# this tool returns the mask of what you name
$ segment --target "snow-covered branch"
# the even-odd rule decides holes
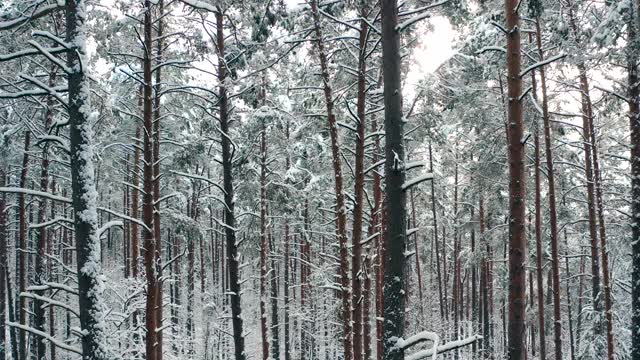
[[[545,66],[553,62],[563,59],[567,55],[563,53],[560,54],[536,63],[530,66],[525,69],[519,74],[520,78],[524,77],[525,75],[534,70],[540,67]]]
[[[411,25],[417,22],[430,17],[430,15],[427,11],[434,8],[441,6],[449,2],[449,0],[443,0],[414,10],[409,10],[409,11],[398,14],[399,16],[415,14],[417,13],[418,15],[404,21],[396,26],[396,32],[401,32],[402,31]]]
[[[429,349],[421,350],[417,352],[410,355],[405,356],[405,360],[418,360],[427,358],[433,356],[462,347],[467,346],[473,343],[478,340],[482,339],[482,336],[478,335],[475,335],[468,338],[458,340],[454,341],[448,342],[440,346],[433,347]]]
[[[421,175],[407,181],[403,184],[401,188],[405,191],[414,186],[428,180],[432,180],[433,178],[433,173],[425,173]]]
[[[62,342],[49,335],[49,334],[33,328],[28,326],[13,322],[6,322],[5,324],[8,326],[17,328],[31,333],[41,337],[45,339],[60,349],[75,353],[81,355],[82,355],[82,350],[78,348],[73,347]]]

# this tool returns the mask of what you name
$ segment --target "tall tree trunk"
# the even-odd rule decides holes
[[[0,324],[5,324],[7,321],[7,311],[6,307],[7,291],[7,270],[8,266],[7,259],[7,235],[5,210],[6,204],[5,194],[0,195]],[[6,339],[6,326],[0,326],[0,360],[5,360],[8,346]],[[3,170],[0,170],[0,187],[5,187],[5,174]]]
[[[311,0],[311,7],[315,30],[316,42],[321,70],[327,114],[329,131],[331,140],[332,161],[333,165],[336,199],[337,227],[337,237],[340,250],[340,270],[342,297],[343,344],[344,348],[344,359],[349,360],[353,359],[353,342],[351,285],[349,277],[349,259],[347,239],[347,211],[343,183],[338,127],[334,107],[334,101],[332,89],[330,83],[329,66],[323,40],[317,0]]]
[[[598,149],[595,132],[594,119],[588,85],[583,91],[587,101],[588,109],[588,116],[590,131],[590,139],[584,139],[590,142],[593,158],[593,173],[595,193],[595,197],[599,227],[600,246],[602,265],[602,276],[604,295],[604,306],[606,322],[607,354],[608,360],[614,360],[615,353],[614,348],[613,320],[612,307],[612,301],[609,271],[609,266],[607,249],[606,230],[604,214],[602,179],[598,153]],[[586,73],[580,75],[586,77]]]
[[[383,202],[380,171],[374,170],[372,189],[374,201],[374,207],[372,210],[371,221],[374,233],[377,233],[374,243],[377,261],[376,262],[376,287],[375,291],[376,297],[375,315],[376,321],[376,349],[377,359],[381,360],[383,355],[383,329],[384,325],[383,318],[383,309],[384,299],[383,286],[384,270],[385,248],[382,233],[383,229],[382,224]],[[377,135],[374,142],[375,146],[372,162],[377,164],[380,152],[380,139]],[[371,131],[374,133],[378,131],[378,127],[376,118],[372,117]]]
[[[431,181],[431,206],[433,221],[433,232],[435,248],[436,258],[436,267],[438,283],[439,306],[440,310],[440,315],[441,319],[445,319],[445,312],[444,308],[445,304],[445,300],[443,294],[443,278],[441,268],[440,254],[438,234],[437,217],[436,203],[435,192],[435,181]],[[434,170],[432,146],[429,142],[429,153],[430,171],[432,174]]]
[[[158,282],[156,300],[156,321],[158,329],[156,336],[156,359],[161,360],[163,356],[163,311],[164,307],[163,298],[163,282],[159,280],[162,278],[162,245],[160,213],[160,180],[160,123],[161,91],[161,67],[158,67],[154,70],[155,74],[153,116],[153,215],[154,239],[156,243],[154,252]],[[157,30],[156,37],[156,49],[155,60],[156,64],[162,64],[162,60],[164,44],[163,38],[164,26],[164,0],[157,1],[158,12],[155,26]]]
[[[44,260],[46,256],[47,234],[47,227],[41,226],[38,231],[37,255],[35,258],[35,283],[39,285],[43,284],[46,280],[46,273]],[[40,183],[40,190],[46,193],[49,189],[49,168],[48,147],[45,142],[42,153]],[[46,323],[44,303],[42,300],[35,299],[33,308],[34,314],[34,328],[45,333],[45,323]],[[44,126],[44,132],[46,133],[51,125],[53,117],[53,99],[50,95],[47,99],[47,108],[45,113]],[[46,343],[45,339],[37,338],[35,352],[36,359],[40,360],[46,358]],[[47,213],[47,199],[41,198],[38,210],[38,223],[41,224],[46,221]],[[56,76],[54,71],[52,71],[49,76],[49,86],[53,88]],[[45,296],[44,291],[38,291],[36,295]],[[50,311],[54,308],[49,307]]]
[[[602,307],[599,297],[600,291],[600,267],[599,262],[597,225],[592,164],[592,150],[589,143],[591,139],[591,128],[589,124],[591,116],[591,101],[589,95],[589,84],[586,71],[586,67],[584,63],[580,62],[577,66],[579,74],[583,127],[583,142],[585,158],[585,174],[587,186],[587,198],[589,222],[589,232],[591,243],[592,302],[594,310],[601,311]],[[579,45],[579,39],[578,28],[573,10],[573,6],[570,6],[568,12],[570,25],[574,39]],[[601,324],[596,321],[594,328],[596,334],[601,333]]]
[[[156,245],[153,222],[154,218],[153,209],[154,196],[153,191],[153,144],[154,140],[153,131],[153,116],[152,61],[152,25],[151,0],[145,0],[144,27],[144,48],[143,71],[144,80],[143,101],[143,135],[144,139],[143,150],[143,222],[146,226],[143,230],[143,239],[145,272],[147,283],[147,291],[145,321],[146,329],[146,340],[145,351],[147,360],[158,360],[156,347],[158,326],[157,317],[158,276],[156,258]]]
[[[396,29],[398,18],[397,0],[382,0],[381,4],[382,24],[382,48],[385,118],[385,164],[386,224],[387,228],[384,234],[384,241],[387,250],[384,283],[384,356],[386,360],[399,360],[404,359],[404,350],[396,344],[396,340],[403,337],[404,329],[404,313],[405,297],[403,292],[404,286],[404,274],[406,239],[406,194],[403,188],[406,174],[404,167],[405,154],[404,143],[401,83],[400,33]]]
[[[534,204],[535,212],[535,223],[536,255],[537,310],[538,314],[539,336],[539,354],[540,360],[545,360],[546,356],[545,324],[544,301],[543,272],[543,262],[544,254],[542,250],[542,232],[541,223],[542,219],[541,208],[541,189],[540,166],[540,154],[539,131],[539,126],[537,121],[535,125],[534,144],[534,160],[535,196]],[[535,72],[531,72],[534,101],[538,102],[537,87]],[[533,35],[529,33],[529,40],[533,43]],[[535,348],[533,340],[532,336],[532,347]],[[533,290],[530,295],[533,296]]]
[[[546,84],[546,76],[544,67],[540,67],[540,82],[542,97],[542,103],[546,159],[548,186],[549,213],[551,250],[552,254],[553,291],[554,299],[554,347],[556,360],[562,360],[562,324],[560,294],[560,269],[558,243],[558,232],[555,187],[555,179],[553,158],[551,133],[550,116],[548,106],[548,100]],[[541,35],[540,18],[536,18],[536,42],[540,61],[544,61],[544,56]]]
[[[631,241],[632,249],[632,313],[632,322],[631,326],[632,342],[631,356],[635,359],[640,358],[640,88],[638,72],[638,47],[640,40],[638,33],[640,26],[640,1],[636,1],[630,8],[631,18],[628,25],[628,45],[627,54],[628,76],[628,95],[629,103],[631,159],[631,190],[632,200],[631,211],[632,217],[631,221],[632,235]]]
[[[18,260],[19,264],[19,292],[22,293],[26,291],[27,277],[27,265],[26,267],[28,249],[27,248],[27,228],[26,203],[25,194],[19,192],[18,196],[19,226],[18,238],[19,238]],[[31,135],[30,131],[26,131],[25,134],[23,159],[19,184],[20,188],[26,188],[26,184],[28,172],[29,154],[30,141]],[[27,356],[26,331],[23,329],[19,329],[19,360],[26,360]],[[19,295],[19,320],[21,325],[27,325],[26,298]]]
[[[236,239],[235,222],[235,206],[232,164],[235,150],[232,146],[229,130],[229,115],[228,94],[226,86],[227,76],[227,64],[225,60],[224,26],[222,9],[218,8],[216,13],[217,35],[217,43],[219,60],[218,65],[219,97],[220,111],[219,118],[221,133],[223,176],[223,181],[225,208],[225,220],[226,252],[229,280],[229,289],[233,331],[235,359],[242,360],[246,359],[243,329],[243,320],[241,316],[241,303],[238,246]]]
[[[83,64],[87,63],[85,38],[86,4],[84,0],[66,0],[66,41],[73,46],[73,51],[67,51],[67,66],[73,70],[68,76],[68,105],[70,129],[71,168],[72,184],[72,203],[75,214],[74,222],[77,264],[80,327],[82,332],[82,351],[84,360],[99,360],[112,358],[104,343],[102,288],[100,254],[100,241],[97,235],[97,194],[95,186],[92,145],[92,126],[91,119],[95,116],[91,115],[89,80]]]
[[[491,319],[490,312],[490,301],[489,299],[492,285],[489,273],[489,264],[491,261],[491,255],[490,246],[487,239],[484,237],[485,231],[485,212],[483,195],[480,193],[479,206],[479,218],[480,236],[485,246],[485,253],[482,260],[481,271],[481,279],[482,299],[481,298],[482,308],[481,312],[482,316],[483,350],[483,358],[488,359],[492,358],[493,354],[490,324]]]
[[[525,268],[527,252],[525,219],[526,207],[525,146],[521,141],[524,131],[523,112],[522,103],[520,99],[522,91],[522,81],[520,77],[521,61],[521,39],[519,27],[520,19],[518,11],[519,0],[505,0],[507,28],[507,59],[508,81],[508,135],[509,183],[509,203],[510,207],[509,232],[509,290],[508,353],[511,360],[525,359],[526,355],[526,273]]]
[[[270,279],[271,293],[270,297],[271,305],[271,348],[272,358],[275,360],[280,360],[279,324],[278,305],[278,296],[279,292],[277,279],[278,275],[276,264],[276,246],[270,231],[270,240],[271,266],[271,274]]]
[[[285,218],[284,231],[284,260],[283,283],[284,318],[284,356],[285,360],[290,360],[291,358],[290,332],[289,309],[290,267],[290,243],[288,219]]]
[[[353,212],[352,249],[353,253],[351,273],[353,294],[352,298],[354,327],[353,332],[353,360],[363,360],[363,325],[362,278],[363,274],[361,270],[362,254],[362,239],[364,196],[364,187],[365,177],[364,173],[366,117],[366,58],[367,54],[368,24],[365,19],[369,15],[365,4],[361,4],[360,15],[358,68],[357,89],[357,118],[358,116],[355,156],[355,173],[354,190],[355,202]]]
[[[264,115],[261,119],[260,166],[260,224],[261,228],[260,255],[260,318],[261,328],[262,350],[262,356],[263,360],[269,359],[269,352],[267,316],[267,279],[268,267],[267,258],[268,254],[267,229],[267,203],[266,194],[267,162],[266,123]],[[264,99],[264,86],[260,90],[261,101]]]

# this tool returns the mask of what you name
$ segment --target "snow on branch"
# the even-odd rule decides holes
[[[142,221],[131,217],[126,215],[112,210],[107,208],[101,207],[97,207],[97,210],[105,212],[122,219],[125,220],[136,223],[137,224],[147,231],[151,231],[147,225]]]
[[[501,52],[506,54],[506,49],[502,47],[496,46],[486,46],[476,52],[475,54],[478,55],[482,54],[486,52],[493,51]]]
[[[595,86],[595,88],[606,93],[611,95],[625,102],[630,102],[629,98],[623,95],[612,90],[607,89],[597,86]]]
[[[31,333],[41,337],[49,341],[53,345],[61,349],[66,351],[75,353],[82,356],[82,350],[66,344],[56,339],[48,334],[44,332],[18,323],[12,322],[6,322],[5,324],[8,326],[14,327]]]
[[[79,314],[77,310],[65,303],[52,299],[48,297],[35,294],[28,292],[20,292],[20,297],[28,298],[40,301],[47,304],[42,305],[43,308],[50,306],[56,306],[66,310],[74,315],[79,319]]]
[[[43,4],[47,1],[42,1],[37,5],[31,6],[35,9],[29,14],[23,13],[19,16],[15,18],[4,21],[0,21],[0,30],[8,30],[14,28],[32,20],[38,19],[58,10],[63,10],[65,5],[65,0],[56,0],[55,3],[50,4],[40,7],[39,5]],[[3,13],[5,14],[0,14],[0,19],[6,19],[11,17],[11,14]]]
[[[60,196],[40,191],[22,188],[16,187],[0,187],[0,193],[21,193],[27,195],[42,197],[46,198],[50,200],[55,201],[66,203],[70,203],[72,202],[70,198]]]
[[[473,343],[478,340],[482,339],[482,336],[478,335],[475,335],[467,338],[454,341],[448,342],[440,346],[435,346],[429,349],[421,350],[414,353],[410,355],[405,356],[405,360],[418,360],[427,358],[433,356],[434,360],[436,355],[462,347],[469,345]]]
[[[399,16],[416,14],[419,14],[407,20],[396,26],[397,33],[402,31],[411,25],[417,22],[430,17],[430,15],[427,11],[434,8],[441,6],[449,2],[449,0],[444,0],[419,8],[400,13],[398,14]]]
[[[218,11],[216,7],[214,5],[207,3],[203,1],[195,0],[179,0],[183,3],[195,9],[199,10],[203,10],[216,13]]]
[[[549,64],[555,61],[557,61],[563,59],[567,55],[563,53],[560,54],[536,63],[530,66],[525,69],[519,74],[520,78],[524,77],[525,75],[534,70],[538,68]]]
[[[198,175],[181,172],[175,171],[171,171],[172,174],[197,180],[199,180],[204,181],[216,187],[224,193],[226,194],[226,191],[217,183],[206,177]]]
[[[110,221],[106,223],[96,231],[98,238],[99,238],[108,230],[112,227],[123,227],[123,222],[118,220],[114,220],[116,221]]]
[[[27,49],[20,51],[15,52],[6,54],[0,54],[0,61],[6,61],[16,59],[27,56],[38,55],[43,55],[40,51],[34,48],[35,49]],[[55,47],[53,48],[44,48],[48,53],[53,54],[61,53],[67,51],[64,47]]]
[[[56,217],[54,219],[40,223],[34,224],[30,224],[29,227],[31,229],[42,228],[50,226],[58,223],[61,222],[73,223],[73,220],[68,218],[62,217]]]
[[[405,191],[414,186],[428,180],[432,180],[433,178],[433,173],[425,173],[421,175],[407,181],[401,187],[403,191]]]

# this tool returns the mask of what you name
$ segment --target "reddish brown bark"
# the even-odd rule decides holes
[[[535,214],[535,224],[536,256],[537,309],[538,315],[539,337],[539,354],[540,360],[545,360],[546,356],[545,325],[544,302],[543,271],[542,231],[541,226],[542,217],[541,210],[541,189],[540,164],[539,125],[536,123],[534,138],[534,167],[535,189],[535,198],[534,202]],[[537,90],[537,86],[535,72],[531,72],[532,79],[533,95],[535,101],[538,101]],[[528,39],[532,40],[532,35],[530,34]]]
[[[347,213],[343,183],[338,128],[334,107],[334,100],[332,88],[330,84],[329,66],[323,40],[317,0],[311,0],[311,8],[316,38],[315,42],[319,59],[323,84],[326,109],[330,136],[336,198],[337,228],[337,237],[340,250],[340,272],[342,292],[342,310],[344,359],[349,360],[353,359],[353,342],[351,286],[349,276],[349,259],[347,239]]]
[[[143,95],[143,113],[144,127],[143,136],[144,140],[143,149],[143,222],[146,226],[143,230],[143,240],[145,272],[147,283],[146,311],[145,315],[146,337],[145,351],[147,360],[159,360],[156,345],[158,324],[157,320],[158,288],[158,282],[156,264],[156,245],[153,222],[154,218],[153,169],[153,140],[153,116],[152,61],[151,45],[152,41],[152,25],[151,0],[145,0],[144,27],[144,41],[145,45],[143,65],[144,86]]]
[[[5,194],[0,195],[0,301],[0,324],[5,324],[7,320],[6,300],[7,296],[6,291],[7,287],[6,283],[7,275],[7,237],[6,224],[5,209],[6,203]],[[6,359],[6,351],[9,347],[6,341],[6,326],[0,326],[0,359]],[[5,173],[0,169],[0,188],[5,186]]]
[[[508,329],[508,355],[511,360],[525,359],[526,355],[526,274],[525,267],[527,254],[526,247],[526,180],[525,147],[522,141],[524,132],[523,111],[522,103],[520,99],[522,92],[522,80],[520,76],[521,64],[521,43],[519,26],[520,19],[518,11],[519,0],[505,0],[506,27],[508,32],[507,39],[508,105],[508,132],[509,190],[509,310]]]
[[[548,105],[548,100],[546,82],[546,76],[544,67],[540,67],[539,71],[540,75],[540,84],[542,96],[542,103],[544,130],[545,146],[548,186],[549,216],[551,249],[552,261],[551,260],[553,279],[554,325],[554,347],[556,360],[562,360],[562,324],[560,294],[560,269],[558,243],[558,232],[556,202],[555,187],[555,179],[552,146],[550,117]],[[539,18],[536,18],[536,42],[539,56],[541,61],[544,59],[541,34],[541,30]]]
[[[269,357],[268,329],[267,320],[267,274],[268,270],[267,257],[268,248],[267,237],[267,201],[266,196],[267,160],[266,125],[265,118],[261,117],[260,165],[260,224],[261,228],[260,243],[260,315],[262,350],[262,359],[267,360]],[[264,88],[261,88],[260,92],[264,93]]]

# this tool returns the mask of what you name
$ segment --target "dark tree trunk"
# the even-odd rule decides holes
[[[26,292],[27,276],[27,265],[26,267],[28,249],[27,248],[27,228],[26,203],[25,194],[19,192],[18,196],[19,226],[18,238],[19,238],[18,260],[19,264],[19,293]],[[20,188],[26,188],[26,184],[28,172],[29,154],[29,150],[31,134],[29,130],[25,132],[24,149],[21,172],[19,184]],[[20,360],[26,360],[27,356],[26,331],[23,329],[19,329],[19,347],[18,351]],[[21,325],[27,325],[26,298],[19,295],[18,305],[19,319]]]
[[[508,101],[508,134],[509,184],[509,206],[510,210],[509,229],[509,310],[508,333],[508,353],[511,360],[525,359],[526,355],[526,271],[525,267],[527,254],[526,237],[526,207],[525,146],[521,141],[524,131],[523,110],[520,98],[522,91],[522,79],[520,78],[521,60],[518,0],[505,0],[507,28],[508,33],[507,38]]]
[[[0,327],[0,360],[5,360],[8,344],[6,341],[6,326],[3,326],[7,321],[7,311],[6,307],[7,289],[7,247],[7,235],[5,210],[6,204],[5,196],[3,193],[0,197],[0,324],[4,324]],[[0,188],[5,186],[5,173],[0,169]]]
[[[640,42],[640,38],[637,33],[640,28],[640,1],[636,1],[632,7],[631,16],[628,28],[629,45],[627,50],[628,76],[628,89],[630,125],[631,165],[631,190],[632,200],[631,211],[633,215],[631,220],[632,236],[631,240],[632,248],[632,298],[632,322],[631,326],[632,340],[631,356],[635,359],[640,358],[640,89],[638,71],[638,46]]]
[[[147,283],[147,291],[145,321],[146,329],[146,340],[145,351],[147,360],[158,360],[156,347],[158,326],[157,317],[158,276],[155,257],[156,245],[153,221],[154,217],[153,210],[154,206],[153,181],[153,140],[153,121],[152,54],[151,46],[152,40],[152,25],[151,0],[145,0],[144,27],[144,49],[143,72],[144,79],[143,102],[143,136],[144,140],[143,149],[143,222],[146,226],[143,230],[143,240],[145,271]]]
[[[359,10],[361,15],[359,34],[359,49],[357,91],[357,118],[358,116],[355,156],[355,181],[354,188],[355,202],[353,212],[352,249],[353,253],[351,273],[353,294],[352,298],[354,327],[353,332],[353,360],[363,360],[363,330],[362,273],[361,269],[362,259],[362,240],[364,197],[364,187],[365,177],[364,173],[366,116],[366,65],[368,30],[368,24],[365,20],[369,12],[364,6]]]
[[[384,243],[382,236],[382,212],[383,203],[380,172],[374,169],[372,189],[374,201],[371,218],[371,225],[373,229],[373,233],[377,233],[374,244],[376,256],[376,268],[375,275],[376,279],[375,298],[376,305],[375,307],[376,329],[376,349],[377,359],[381,360],[383,355],[383,312],[384,296],[383,289],[384,267],[385,250]],[[376,136],[374,142],[375,144],[372,162],[377,164],[379,157],[380,151],[380,138]],[[378,131],[378,125],[375,117],[372,117],[371,131],[374,133]]]
[[[235,360],[242,360],[246,359],[243,329],[243,320],[241,316],[241,305],[240,282],[238,248],[236,237],[234,186],[233,181],[232,164],[235,150],[232,146],[229,130],[229,114],[228,95],[226,85],[228,68],[225,59],[224,26],[223,20],[224,16],[221,9],[216,12],[217,36],[217,42],[219,61],[218,69],[220,114],[219,115],[220,128],[222,133],[221,139],[222,149],[223,181],[225,208],[225,222],[226,252],[229,281],[229,287],[235,354]]]
[[[285,360],[291,360],[291,355],[290,335],[289,306],[290,270],[290,244],[288,220],[285,218],[284,231],[284,260],[283,283],[284,319],[284,354]]]
[[[271,294],[271,332],[272,336],[271,341],[271,348],[272,358],[279,360],[280,358],[279,324],[278,305],[278,280],[277,282],[278,274],[276,264],[276,257],[274,256],[276,252],[276,246],[270,232],[270,253],[272,254],[271,259],[271,274],[270,278]]]
[[[93,155],[91,149],[92,135],[89,97],[90,93],[88,77],[81,64],[87,64],[85,42],[86,4],[84,0],[66,0],[66,16],[67,42],[77,47],[67,53],[67,66],[74,70],[68,77],[68,105],[70,129],[72,192],[73,209],[75,213],[74,225],[77,261],[80,325],[82,332],[82,351],[84,360],[98,360],[111,358],[104,344],[104,337],[102,322],[103,303],[101,297],[101,285],[100,241],[96,234],[97,222],[97,195],[94,182]]]
[[[405,181],[405,173],[404,164],[405,156],[403,127],[404,123],[402,109],[400,42],[400,34],[396,29],[398,18],[397,0],[383,0],[381,4],[382,24],[382,49],[385,116],[385,164],[386,224],[387,228],[384,234],[384,241],[387,250],[384,283],[384,359],[389,360],[400,360],[404,358],[404,350],[396,344],[396,340],[403,337],[404,329],[404,313],[405,297],[403,293],[406,238],[406,193],[402,187]]]

